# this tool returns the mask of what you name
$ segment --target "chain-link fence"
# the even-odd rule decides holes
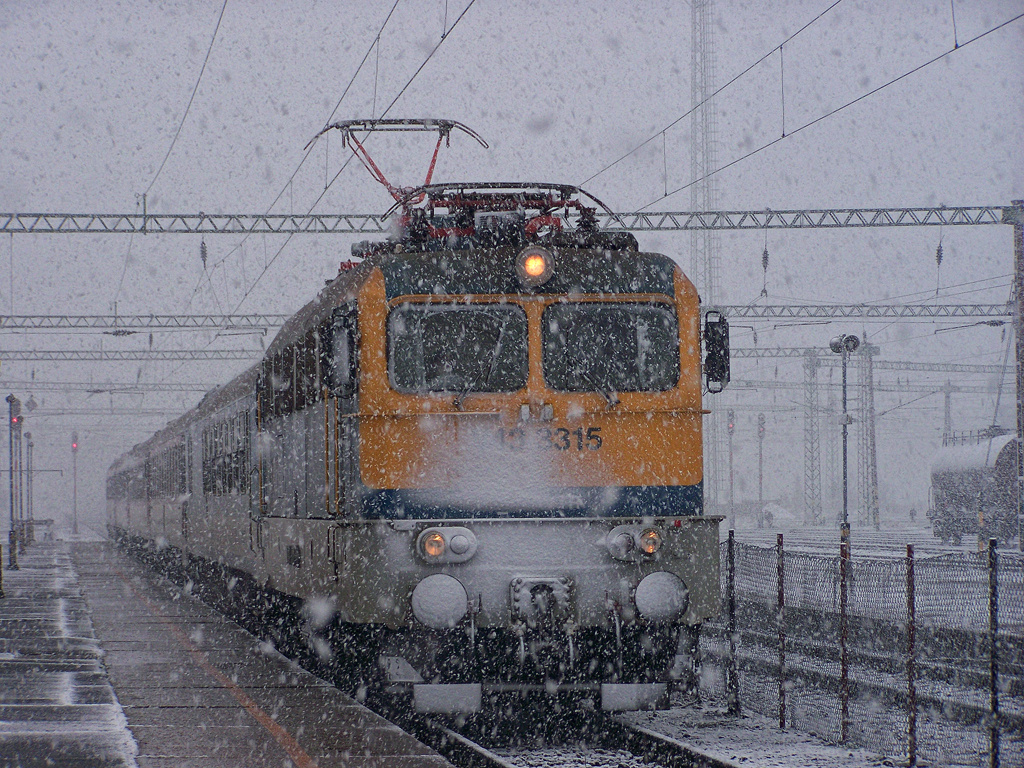
[[[1012,553],[957,554],[916,560],[910,547],[907,557],[866,559],[834,557],[784,552],[782,538],[774,549],[723,541],[722,559],[723,610],[719,619],[706,625],[702,640],[702,694],[714,703],[767,714],[783,724],[837,743],[850,742],[905,761],[947,765],[1024,765],[1024,558]]]

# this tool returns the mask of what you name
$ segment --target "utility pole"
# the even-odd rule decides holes
[[[26,537],[29,543],[34,543],[33,479],[33,454],[34,444],[32,440],[32,436],[30,432],[25,432],[26,448],[26,471],[25,475],[26,493]]]
[[[691,0],[691,98],[690,177],[698,180],[691,186],[691,203],[693,211],[712,211],[717,209],[717,176],[713,175],[715,170],[716,115],[711,97],[715,90],[715,73],[713,0]],[[713,308],[720,301],[717,250],[718,234],[711,230],[695,231],[691,235],[691,253],[692,273],[704,306]],[[704,456],[704,491],[706,504],[713,508],[721,506],[721,414],[715,409],[705,417],[703,438]],[[667,163],[665,169],[667,189]]]
[[[804,484],[805,520],[812,525],[819,525],[822,512],[820,448],[818,419],[819,415],[818,398],[817,371],[820,364],[816,351],[808,350],[804,363],[805,380],[804,405]]]
[[[952,401],[951,397],[952,393],[960,391],[960,387],[953,386],[948,378],[942,390],[944,395],[944,418],[942,442],[944,447],[948,444],[953,434],[952,421]]]
[[[878,487],[876,433],[874,398],[873,356],[880,351],[878,347],[865,343],[862,349],[864,364],[862,372],[862,378],[864,385],[864,422],[862,426],[865,433],[866,459],[867,502],[868,518],[876,531],[880,530]]]
[[[15,499],[16,477],[15,448],[16,432],[20,437],[21,401],[11,393],[5,398],[9,405],[9,490],[10,522],[9,545],[10,569],[18,570],[17,554],[19,539],[18,513]]]
[[[71,443],[73,462],[73,535],[79,535],[77,504],[77,465],[78,437],[77,432],[72,432]]]
[[[763,445],[765,434],[765,415],[759,412],[758,417],[758,492],[757,525],[759,529],[763,527],[764,519],[763,486]]]
[[[1015,306],[1016,380],[1017,404],[1017,491],[1018,539],[1020,551],[1024,551],[1024,446],[1021,441],[1024,437],[1024,200],[1013,200],[1011,208],[1004,208],[1002,219],[1003,223],[1012,223],[1014,228]]]
[[[729,518],[731,522],[731,528],[735,528],[734,480],[733,443],[733,437],[735,426],[735,411],[731,409],[727,413],[727,430],[728,450],[729,472]]]

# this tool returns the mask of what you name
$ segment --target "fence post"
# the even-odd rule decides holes
[[[0,543],[0,599],[5,598],[3,587],[3,577],[2,554],[2,543]]]
[[[727,558],[728,577],[727,584],[728,622],[729,644],[730,653],[727,671],[727,705],[729,714],[738,716],[740,712],[739,686],[736,633],[735,559],[735,543],[734,530],[730,529],[728,533]]]
[[[914,561],[914,544],[907,544],[906,569],[907,620],[907,672],[908,694],[907,713],[908,717],[907,732],[908,768],[916,767],[916,722],[917,718],[915,657],[916,653],[916,607]]]
[[[989,727],[990,747],[990,768],[999,768],[1000,763],[999,748],[999,710],[998,687],[998,584],[997,539],[990,537],[988,545],[989,595],[989,635],[990,659],[990,723]]]
[[[784,588],[784,557],[783,534],[779,533],[777,537],[777,586],[778,590],[777,609],[779,668],[779,729],[786,729],[786,708],[785,691],[786,679],[785,656],[785,632],[784,611],[785,607]]]
[[[848,578],[849,546],[847,540],[842,540],[840,546],[840,657],[841,735],[840,743],[844,743],[848,740],[849,724],[849,695],[848,652],[847,644],[848,636],[848,618],[847,614],[848,606]]]

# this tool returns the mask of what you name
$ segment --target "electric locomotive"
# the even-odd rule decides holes
[[[397,224],[388,241],[358,244],[336,278],[284,325],[260,363],[203,399],[197,408],[115,462],[108,479],[108,521],[115,536],[163,550],[195,567],[294,605],[324,656],[360,657],[387,690],[408,693],[420,712],[471,713],[506,694],[572,695],[611,711],[666,707],[669,685],[694,673],[686,661],[701,624],[719,609],[719,517],[704,515],[702,497],[702,383],[717,392],[728,382],[728,330],[723,316],[708,311],[702,336],[700,302],[695,288],[671,258],[640,251],[632,234],[598,229],[594,198],[567,184],[435,184],[395,191]]]

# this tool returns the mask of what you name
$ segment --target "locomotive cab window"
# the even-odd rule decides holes
[[[652,392],[672,389],[678,382],[680,369],[678,339],[678,322],[674,310],[669,305],[655,304],[590,302],[552,304],[543,314],[543,375],[548,386],[558,391],[581,392]]]
[[[444,306],[407,303],[394,308],[388,317],[389,370],[393,386],[399,391],[412,393],[433,392],[515,392],[525,387],[528,373],[527,342],[527,319],[524,311],[518,306],[490,304]]]

